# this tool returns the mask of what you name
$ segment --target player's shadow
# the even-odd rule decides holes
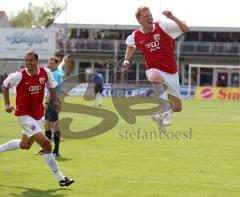
[[[29,197],[58,197],[62,197],[65,195],[63,194],[55,194],[55,192],[63,190],[69,190],[71,189],[59,188],[55,189],[43,190],[32,188],[17,186],[10,186],[0,185],[0,189],[1,187],[10,188],[8,189],[13,188],[14,190],[16,189],[25,190],[20,194],[16,194],[12,193],[8,194],[8,196]]]
[[[74,160],[72,158],[68,158],[61,156],[59,157],[55,157],[56,160],[60,162],[65,161],[69,161]],[[39,154],[34,154],[37,155]],[[41,155],[40,154],[40,156],[41,156]]]
[[[60,162],[63,161],[67,161],[74,160],[69,158],[68,158],[60,156],[61,157],[56,157],[55,159]]]

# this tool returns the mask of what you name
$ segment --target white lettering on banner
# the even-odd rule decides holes
[[[39,59],[48,59],[50,55],[51,56],[55,56],[54,55],[56,51],[56,33],[54,30],[40,29],[30,29],[10,28],[0,28],[1,35],[0,40],[0,58],[7,59],[22,59],[23,55],[26,51],[31,50],[37,51],[39,56]]]
[[[30,47],[34,44],[41,44],[45,42],[47,43],[48,41],[48,37],[47,37],[42,33],[28,34],[25,32],[17,32],[10,35],[6,37],[8,43],[9,41],[11,45],[18,44],[28,44],[26,45]]]

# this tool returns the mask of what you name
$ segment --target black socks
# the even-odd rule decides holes
[[[56,131],[55,133],[54,131],[54,140],[55,146],[53,152],[54,153],[59,153],[59,149],[60,137],[60,131]]]

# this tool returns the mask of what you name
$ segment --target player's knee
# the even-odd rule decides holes
[[[25,149],[28,150],[32,147],[30,146],[26,146]]]
[[[153,83],[163,83],[163,79],[160,74],[156,72],[152,72],[150,76],[150,81]]]
[[[46,140],[42,145],[43,152],[46,153],[50,153],[51,151],[51,144],[49,140]]]
[[[176,105],[175,107],[174,105],[173,111],[176,112],[181,112],[182,110],[182,106],[180,105]]]
[[[48,123],[45,123],[44,126],[45,131],[46,130],[50,130],[51,129]]]
[[[22,143],[20,143],[20,148],[22,149],[29,150],[31,147],[31,145]]]

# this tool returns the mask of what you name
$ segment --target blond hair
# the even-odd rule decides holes
[[[135,14],[136,18],[139,19],[141,12],[144,11],[150,10],[149,7],[145,6],[142,6],[138,8]]]

